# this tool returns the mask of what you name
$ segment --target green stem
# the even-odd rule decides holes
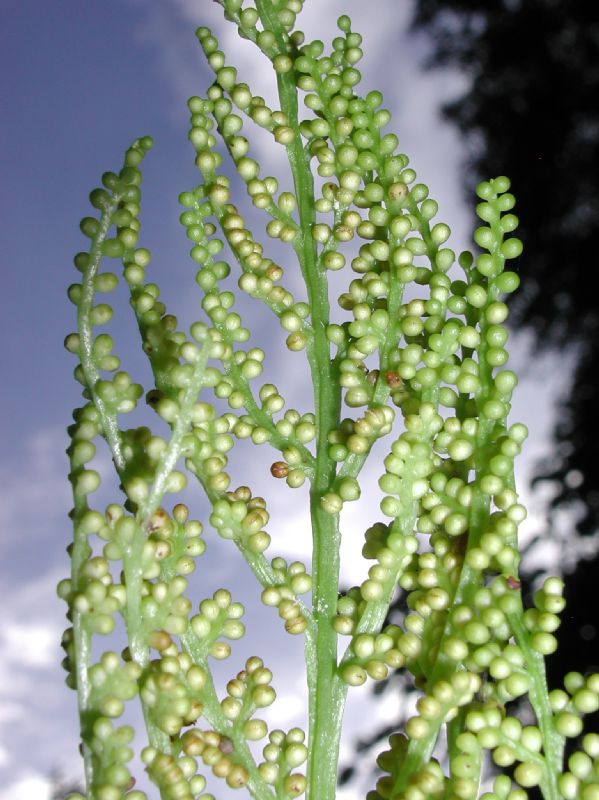
[[[384,584],[385,593],[383,599],[367,602],[365,607],[352,634],[353,637],[363,633],[375,635],[380,632],[387,617],[394,593],[401,575],[404,570],[403,559],[407,552],[405,548],[402,553],[397,553],[397,565]],[[418,504],[412,497],[412,482],[407,476],[404,481],[401,497],[404,508],[402,514],[394,521],[391,533],[401,533],[404,538],[413,533],[417,518]],[[340,668],[355,656],[349,644],[340,663]]]
[[[314,543],[313,568],[313,612],[316,625],[316,664],[307,663],[310,697],[310,730],[307,775],[309,788],[306,796],[312,800],[327,800],[335,797],[337,768],[342,719],[347,686],[340,678],[337,671],[337,635],[331,623],[337,608],[339,577],[339,554],[340,536],[336,516],[327,514],[320,506],[320,496],[313,492],[311,496],[311,512]]]
[[[258,406],[247,380],[232,356],[229,360],[223,362],[226,374],[232,378],[236,389],[244,396],[244,407],[247,413],[257,425],[268,431],[270,438],[268,442],[281,451],[289,447],[295,447],[302,455],[302,465],[309,474],[314,470],[314,458],[309,450],[294,437],[282,436],[273,420],[272,416]],[[226,214],[222,207],[216,204],[210,203],[210,207],[214,216],[217,220],[225,237],[229,242],[228,232],[223,225],[223,220]],[[233,352],[235,341],[230,330],[222,323],[214,321],[214,325]],[[201,241],[208,252],[205,264],[214,265],[214,260],[208,250],[209,240],[205,233]],[[279,316],[286,308],[282,303],[271,303],[266,299],[267,305]],[[231,249],[243,272],[247,270],[235,247],[231,244]],[[214,181],[214,172],[205,170],[201,173],[205,181],[210,184]],[[200,211],[201,205],[196,201],[196,210]]]
[[[201,388],[208,352],[205,347],[196,363],[192,380],[185,391],[181,404],[181,412],[174,427],[172,438],[159,463],[150,496],[137,515],[141,527],[123,556],[123,567],[127,592],[127,602],[124,614],[131,655],[134,661],[145,670],[149,660],[147,637],[141,611],[141,601],[143,584],[142,557],[145,525],[160,503],[164,494],[167,480],[181,454],[183,436],[189,431],[192,406]],[[122,450],[121,435],[116,416],[110,413],[94,388],[100,376],[93,358],[93,330],[90,317],[95,293],[95,282],[102,255],[101,250],[111,224],[111,218],[121,199],[119,195],[115,195],[102,211],[99,230],[93,241],[89,262],[84,272],[82,284],[82,296],[78,306],[78,325],[80,340],[80,357],[89,393],[100,415],[103,433],[111,451],[119,479],[124,480],[126,464]],[[170,739],[151,722],[146,705],[141,703],[150,743],[165,753],[171,752]],[[80,624],[78,633],[80,657],[83,651],[89,652],[89,637]],[[88,655],[86,660],[79,657],[78,661],[86,666],[89,659]]]
[[[240,759],[250,775],[247,785],[251,793],[256,800],[274,800],[273,794],[258,771],[254,758],[241,731],[225,716],[219,701],[205,654],[204,649],[193,632],[189,629],[180,638],[184,648],[196,664],[204,669],[207,677],[207,681],[201,692],[201,698],[203,705],[203,716],[217,733],[230,739],[234,746],[236,756]]]
[[[542,736],[545,767],[541,786],[545,800],[561,800],[561,795],[558,789],[557,778],[562,772],[563,768],[564,744],[565,740],[555,729],[553,722],[553,714],[550,703],[543,656],[531,647],[529,634],[523,622],[524,611],[521,602],[521,594],[519,593],[520,606],[516,612],[507,615],[511,627],[517,643],[521,650],[528,668],[527,673],[530,679],[529,700],[536,714],[538,726]]]
[[[89,710],[89,700],[91,688],[89,677],[89,670],[91,658],[91,633],[85,624],[84,615],[72,607],[72,618],[76,668],[76,687],[81,734],[82,752],[84,763],[84,773],[87,792],[91,793],[93,778],[92,754],[87,741],[87,717]],[[80,494],[75,488],[76,472],[73,461],[71,456],[71,479],[73,483],[74,506],[73,510],[74,536],[71,555],[71,573],[70,577],[72,590],[76,590],[80,582],[83,568],[89,556],[90,550],[86,534],[79,523],[80,519],[89,509],[85,495]]]
[[[100,416],[102,430],[105,438],[109,445],[117,471],[122,471],[126,465],[122,451],[121,436],[116,417],[108,411],[104,402],[96,393],[95,386],[100,377],[93,355],[93,347],[94,341],[91,314],[96,291],[95,282],[102,256],[102,247],[112,223],[111,219],[121,199],[120,195],[115,194],[102,210],[99,229],[92,242],[88,262],[83,273],[81,298],[78,304],[77,315],[80,346],[79,355],[89,394]]]
[[[458,737],[465,729],[465,721],[467,710],[462,707],[453,719],[447,723],[447,750],[451,765],[454,758],[459,757],[462,753],[457,744]],[[475,782],[476,786],[476,796],[477,798],[480,785],[482,769],[482,756],[481,747],[468,753],[473,769],[473,773],[468,775],[469,779]],[[446,797],[453,797],[459,796],[456,790],[456,781],[459,785],[460,778],[456,776],[450,767],[448,784],[446,790]]]
[[[79,355],[88,393],[98,411],[103,434],[109,445],[117,471],[123,468],[125,463],[121,448],[121,437],[116,417],[109,413],[104,403],[95,393],[95,386],[100,376],[93,358],[93,345],[94,341],[91,314],[96,291],[95,282],[102,256],[102,245],[111,226],[111,218],[121,198],[115,194],[102,210],[99,229],[92,241],[88,262],[83,272],[81,297],[77,307],[77,323],[80,346]],[[91,658],[91,633],[86,625],[82,614],[73,610],[73,630],[76,659],[78,704],[80,717],[85,780],[87,792],[91,796],[94,774],[91,750],[86,742],[88,732],[86,715],[89,710],[89,699],[91,688],[88,674]],[[75,509],[75,525],[71,572],[72,586],[77,587],[89,548],[86,535],[78,528],[77,519],[87,508],[87,501],[74,492]]]
[[[241,540],[236,540],[235,543],[257,579],[263,588],[279,586],[279,582],[270,564],[263,553],[256,553]],[[316,634],[316,627],[314,618],[311,611],[306,607],[300,598],[296,596],[296,601],[301,612],[307,622],[307,627],[305,633],[307,650],[313,650]],[[211,488],[206,477],[202,472],[201,462],[197,461],[194,465],[194,472],[212,506],[226,493],[220,493]]]
[[[180,402],[179,412],[172,428],[172,436],[166,449],[161,456],[155,472],[153,485],[147,500],[139,506],[137,517],[143,531],[147,525],[152,515],[159,506],[166,491],[166,483],[182,453],[184,438],[190,430],[193,407],[203,386],[204,375],[209,354],[209,346],[205,343],[194,365],[193,374]]]
[[[481,572],[469,566],[466,558],[468,550],[477,546],[488,522],[490,499],[476,488],[471,506],[469,520],[467,550],[461,567],[454,594],[449,605],[449,610],[461,604],[472,604],[474,593],[481,584]],[[404,791],[410,777],[416,773],[430,759],[438,739],[440,730],[445,720],[441,719],[429,722],[429,734],[421,739],[410,741],[402,768],[396,780],[393,791],[399,794]],[[427,687],[433,687],[439,680],[449,679],[456,670],[456,664],[442,653],[444,640],[453,634],[453,626],[448,612],[443,631],[438,641],[437,656],[431,663],[427,679]],[[491,432],[490,422],[481,420],[479,431],[475,467],[478,475],[485,465],[480,460],[485,452]]]
[[[328,457],[328,433],[338,427],[340,411],[340,394],[338,378],[330,353],[326,330],[329,323],[329,303],[327,273],[319,267],[316,246],[312,233],[316,218],[313,177],[307,155],[302,145],[299,127],[297,90],[292,73],[277,74],[279,100],[295,137],[287,149],[298,206],[298,213],[301,231],[294,240],[294,246],[306,285],[312,320],[313,338],[307,352],[313,384],[317,433],[316,467],[311,486],[310,500],[313,540],[313,611],[317,629],[315,664],[307,660],[309,698],[309,734],[307,775],[308,787],[306,795],[309,800],[331,800],[335,797],[341,723],[346,689],[337,673],[337,635],[332,625],[337,606],[340,559],[339,553],[340,539],[338,515],[326,513],[321,506],[321,498],[331,488],[335,475],[335,463]],[[270,0],[257,0],[256,7],[264,27],[274,31],[278,52],[289,52],[290,48],[287,35],[282,28]]]
[[[142,529],[138,527],[132,540],[126,548],[123,554],[123,571],[127,595],[126,609],[124,615],[131,657],[143,670],[147,669],[149,662],[149,651],[145,621],[142,612],[141,605],[143,585],[142,558],[145,535]],[[146,704],[140,699],[149,742],[154,747],[164,753],[171,753],[171,745],[169,737],[152,722]]]
[[[87,737],[87,719],[89,708],[90,685],[89,678],[89,669],[91,657],[91,635],[85,624],[81,613],[73,611],[73,626],[74,644],[76,655],[76,684],[78,700],[78,708],[80,720],[82,753],[84,764],[84,774],[87,793],[91,793],[94,772],[91,751],[86,741]]]

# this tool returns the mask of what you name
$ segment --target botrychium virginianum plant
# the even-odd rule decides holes
[[[568,674],[563,688],[548,690],[543,659],[556,649],[564,583],[549,577],[525,609],[519,576],[518,527],[527,515],[514,486],[514,462],[528,433],[522,424],[507,422],[517,376],[508,368],[505,295],[518,288],[519,277],[505,266],[522,252],[509,180],[502,176],[478,185],[476,254],[450,250],[448,225],[434,221],[438,206],[400,151],[379,91],[360,94],[361,38],[342,15],[331,49],[294,28],[302,0],[220,0],[226,17],[271,62],[278,91],[278,108],[270,108],[230,66],[214,35],[204,26],[196,34],[216,78],[205,94],[188,100],[199,185],[179,195],[204,317],[182,332],[146,276],[151,254],[139,244],[141,162],[153,143],[147,136],[132,142],[120,173],[107,172],[89,198],[96,213],[80,223],[91,246],[74,258],[81,279],[68,290],[77,311],[77,330],[66,338],[66,348],[80,359],[74,375],[83,386],[83,405],[75,410],[69,452],[74,502],[70,577],[59,584],[71,625],[63,637],[69,686],[77,690],[86,788],[88,800],[143,800],[127,765],[133,757],[134,727],[118,722],[127,704],[138,698],[146,728],[135,741],[147,774],[164,800],[214,800],[205,788],[207,771],[260,800],[335,798],[343,707],[350,687],[384,679],[395,669],[410,675],[418,694],[414,713],[377,759],[382,775],[367,800],[525,800],[532,786],[547,800],[599,799],[599,734],[583,732],[583,716],[599,709],[599,675]],[[243,606],[223,587],[195,607],[187,596],[193,583],[202,586],[203,524],[166,498],[186,486],[187,476],[199,483],[211,507],[207,523],[248,562],[264,605],[277,610],[288,635],[304,637],[309,729],[269,730],[259,714],[276,698],[272,673],[257,654],[219,692],[210,663],[231,655],[228,642],[244,635]],[[276,556],[277,538],[267,534],[267,502],[249,489],[250,474],[232,489],[227,454],[239,439],[275,450],[271,472],[293,490],[308,481],[313,546],[311,567]],[[235,295],[222,284],[234,272],[239,288],[278,317],[291,358],[307,359],[313,382],[313,407],[305,412],[288,406],[278,386],[259,383],[265,356],[234,309]],[[112,308],[97,296],[115,290],[120,280],[103,262],[119,262],[154,380],[144,397],[168,435],[122,425],[145,392],[121,367],[110,335],[96,330],[111,320]],[[388,453],[377,469],[383,498],[365,534],[363,556],[373,562],[362,584],[340,593],[340,511],[361,496],[359,476],[379,439]],[[283,191],[252,156],[244,125],[259,125],[288,156],[291,187]],[[283,243],[285,269],[269,256],[260,231],[251,232],[225,175],[224,158],[234,166],[253,205],[264,213],[266,235]],[[97,439],[105,440],[123,493],[102,512],[92,505],[101,478],[93,467]],[[129,643],[121,654],[108,650],[94,659],[91,641],[110,635],[121,617]],[[331,323],[329,274],[348,274],[346,289],[338,299],[343,322]],[[400,592],[409,610],[400,624],[389,624],[387,610]],[[294,269],[304,278],[306,298],[297,300],[283,284]],[[481,796],[481,777],[491,760],[501,769]]]

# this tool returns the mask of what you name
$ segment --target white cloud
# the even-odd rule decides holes
[[[282,726],[286,729],[298,725],[305,725],[305,698],[306,692],[296,684],[293,691],[278,692],[276,702],[273,708],[273,713],[269,715],[278,726]]]
[[[15,720],[18,720],[21,716],[23,712],[22,706],[17,703],[3,700],[2,706],[0,708],[0,728],[7,723],[11,723]],[[0,674],[4,679],[3,669],[0,664]],[[14,693],[14,686],[11,685],[11,689]]]
[[[60,743],[66,733],[65,722],[70,715],[56,713],[61,704],[60,635],[63,628],[64,609],[55,592],[55,585],[68,567],[58,536],[68,523],[66,516],[70,503],[70,489],[66,477],[68,462],[64,452],[67,444],[67,434],[59,427],[48,427],[34,432],[24,441],[21,453],[0,464],[0,520],[5,590],[3,594],[3,622],[0,628],[0,766],[6,771],[1,782],[6,787],[9,775],[13,782],[4,798],[42,798],[46,782],[35,771],[42,764],[60,760]],[[53,566],[58,559],[65,561],[62,570]],[[35,769],[31,770],[26,762],[35,759]],[[50,751],[55,753],[47,760]]]
[[[59,629],[53,626],[34,623],[28,625],[21,622],[13,621],[5,624],[0,632],[1,646],[8,659],[12,661],[18,666],[24,668],[40,668],[49,667],[54,663],[55,657],[56,643],[60,633]]]
[[[19,798],[43,800],[48,782],[37,773],[40,769],[64,766],[66,756],[70,764],[76,756],[76,702],[64,685],[60,662],[63,656],[60,646],[60,636],[65,625],[63,604],[56,596],[55,587],[64,570],[52,567],[51,560],[44,561],[41,548],[32,562],[37,571],[42,564],[46,571],[40,574],[20,572],[19,581],[3,594],[3,623],[0,629],[0,767],[2,771],[0,782],[7,793],[0,795],[0,800]],[[72,745],[72,759],[65,755]]]
[[[0,463],[0,524],[3,547],[28,540],[39,543],[39,537],[47,535],[52,529],[53,524],[69,509],[70,489],[65,477],[68,467],[65,451],[68,442],[66,433],[56,426],[35,431],[25,442],[21,461]]]
[[[31,774],[17,780],[4,788],[0,795],[0,800],[47,800],[50,796],[50,783],[48,779],[40,775]]]

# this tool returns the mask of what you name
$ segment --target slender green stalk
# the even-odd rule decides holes
[[[316,468],[310,494],[310,508],[313,538],[313,583],[312,596],[313,612],[317,628],[315,665],[309,665],[310,717],[308,768],[308,785],[318,792],[318,800],[328,800],[335,797],[337,766],[345,690],[341,685],[337,673],[337,635],[331,623],[336,610],[339,582],[339,559],[340,537],[337,516],[323,511],[321,500],[331,487],[336,468],[328,456],[328,434],[339,425],[340,393],[337,389],[326,331],[329,320],[328,284],[325,271],[318,269],[316,246],[312,233],[316,218],[314,202],[314,180],[301,141],[298,119],[297,89],[290,74],[278,74],[277,79],[280,102],[294,136],[287,150],[296,195],[301,232],[293,243],[306,285],[314,339],[308,353],[313,384],[317,432]],[[287,52],[288,46],[270,0],[258,0],[257,7],[264,25],[274,31],[280,52]]]
[[[91,633],[86,625],[84,615],[75,609],[72,615],[74,648],[77,654],[76,677],[76,684],[79,716],[82,723],[88,716],[90,693],[89,670],[91,663]],[[87,556],[87,538],[79,526],[76,526],[72,553],[71,576],[71,584],[77,586],[80,581],[82,566]],[[88,741],[88,732],[82,726],[82,752],[84,763],[84,774],[86,790],[90,791],[93,779],[93,768],[92,757]],[[75,511],[87,510],[85,505],[78,502],[75,498]]]
[[[196,664],[206,669],[208,675],[206,684],[202,691],[202,698],[204,706],[203,714],[208,723],[221,734],[231,739],[236,749],[242,756],[246,765],[249,765],[249,775],[248,786],[253,796],[259,800],[271,800],[274,796],[262,777],[255,764],[253,757],[241,732],[227,719],[222,710],[212,678],[208,670],[207,660],[204,652],[192,632],[188,632],[182,636],[182,641],[185,648],[193,658]]]
[[[232,68],[208,27],[195,32],[215,78],[203,96],[189,98],[190,133],[200,184],[179,196],[203,316],[184,332],[161,300],[158,284],[145,280],[151,253],[140,246],[141,162],[153,143],[147,136],[132,142],[119,173],[105,173],[89,200],[100,215],[81,220],[91,247],[74,258],[82,280],[68,288],[77,310],[77,329],[64,344],[80,361],[75,371],[86,403],[74,413],[69,454],[74,503],[70,577],[58,584],[72,626],[63,637],[68,685],[77,690],[87,800],[148,800],[127,766],[136,748],[162,800],[213,800],[206,792],[206,771],[257,800],[335,800],[344,708],[349,688],[400,673],[417,696],[413,716],[399,725],[376,762],[382,773],[365,800],[524,800],[536,786],[545,800],[595,800],[599,795],[599,736],[583,735],[579,749],[564,764],[565,740],[583,734],[583,716],[599,710],[599,676],[570,672],[562,690],[548,690],[544,658],[556,649],[564,582],[550,577],[523,608],[517,531],[526,514],[516,491],[513,466],[528,432],[508,419],[517,377],[508,367],[505,295],[518,289],[519,277],[506,266],[522,252],[508,179],[502,176],[478,184],[476,255],[447,248],[450,227],[434,220],[439,208],[386,128],[392,118],[376,89],[360,95],[362,39],[343,15],[330,48],[295,27],[302,0],[218,0],[228,21],[259,51],[276,75],[279,108],[270,108]],[[286,634],[304,637],[308,730],[269,728],[260,711],[274,704],[270,718],[277,720],[275,678],[263,659],[253,654],[220,689],[213,676],[212,659],[225,660],[245,631],[243,607],[224,586],[193,606],[206,574],[195,566],[205,550],[204,527],[185,504],[167,499],[186,487],[188,474],[197,480],[209,507],[205,535],[229,541],[256,578],[256,592],[271,614],[276,609]],[[275,450],[269,473],[292,491],[308,481],[312,542],[311,567],[279,557],[265,497],[254,494],[250,470],[229,476],[229,452],[240,439]],[[269,358],[237,312],[230,282],[236,272],[237,287],[276,317],[294,359],[306,358],[312,384],[310,397],[289,398],[274,382],[253,387]],[[133,411],[145,391],[120,366],[111,335],[94,330],[111,322],[112,308],[95,297],[116,290],[120,278],[105,269],[105,259],[119,259],[151,375],[145,399],[160,425],[123,426],[120,415]],[[368,465],[376,468],[381,496],[363,499],[365,578],[347,591],[339,588],[343,508],[361,497],[360,474]],[[293,191],[280,191],[277,179],[263,173],[244,131],[248,123],[260,126],[286,152]],[[101,512],[89,500],[101,483],[95,464],[98,438],[109,447],[121,494]],[[279,265],[246,221],[242,203],[248,199],[265,218],[265,233],[285,248]],[[118,719],[137,696],[144,714],[144,741]],[[344,319],[332,324],[329,270],[348,277],[338,301]],[[298,301],[283,283],[293,269],[303,276],[307,299]],[[120,615],[128,644],[120,654],[109,648]],[[495,775],[492,789],[480,796],[487,761],[505,772]],[[245,197],[232,198],[231,167],[245,187]],[[95,660],[96,635],[109,642]],[[386,449],[381,463],[374,463],[381,442]]]
[[[103,207],[98,231],[93,240],[87,264],[83,274],[81,297],[78,305],[77,318],[80,347],[79,352],[86,385],[100,416],[103,433],[108,443],[117,470],[123,470],[125,463],[121,448],[121,439],[115,415],[109,412],[103,399],[97,394],[96,385],[101,377],[93,358],[93,335],[91,317],[93,301],[96,293],[95,283],[102,258],[102,248],[112,223],[112,216],[122,198],[116,193]]]
[[[509,616],[516,640],[530,666],[531,684],[529,695],[530,702],[534,710],[543,741],[543,749],[545,756],[544,772],[541,784],[546,800],[559,800],[558,777],[562,771],[565,741],[565,737],[556,730],[553,720],[553,716],[545,673],[545,667],[543,657],[531,647],[529,634],[522,622],[522,607],[521,602],[518,611]]]

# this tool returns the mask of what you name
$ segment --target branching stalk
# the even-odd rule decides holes
[[[184,332],[160,298],[159,285],[146,278],[151,253],[140,245],[141,162],[153,143],[147,136],[132,142],[119,173],[106,173],[89,199],[99,214],[80,223],[91,245],[74,259],[82,279],[68,289],[77,310],[77,329],[64,344],[80,360],[74,375],[83,386],[84,405],[74,412],[69,457],[74,502],[70,576],[58,585],[71,625],[63,637],[68,685],[77,691],[86,789],[69,800],[148,800],[144,786],[135,782],[128,765],[137,747],[146,773],[162,800],[206,800],[206,771],[257,800],[333,800],[337,796],[343,715],[349,689],[399,673],[417,696],[413,716],[402,722],[376,760],[382,774],[365,800],[518,800],[537,787],[544,800],[595,800],[599,795],[599,736],[583,733],[583,716],[599,710],[599,676],[570,672],[562,690],[548,690],[544,658],[555,651],[564,586],[559,578],[548,578],[525,609],[522,599],[517,529],[526,516],[514,483],[514,464],[528,431],[508,419],[517,377],[508,367],[505,295],[517,290],[520,278],[506,267],[522,253],[509,180],[501,176],[477,185],[475,252],[453,253],[448,225],[433,221],[439,209],[387,127],[391,119],[378,90],[360,94],[362,39],[343,15],[330,47],[296,29],[301,0],[219,0],[226,19],[256,50],[276,76],[279,108],[270,108],[237,73],[208,27],[195,32],[214,76],[205,93],[188,102],[199,185],[179,196],[203,316]],[[252,654],[220,688],[211,663],[230,657],[233,643],[245,634],[244,608],[224,586],[199,602],[207,570],[195,566],[205,550],[207,542],[220,535],[249,567],[267,614],[277,612],[285,635],[304,636],[308,731],[268,726],[260,711],[274,705],[268,719],[277,720],[276,678],[262,658]],[[229,476],[229,452],[242,439],[275,451],[267,479],[283,481],[289,493],[308,482],[312,540],[311,565],[280,557],[265,498],[254,492],[254,466]],[[306,358],[312,384],[305,396],[291,398],[273,382],[253,386],[263,373],[268,355],[235,310],[236,286],[276,316],[292,360]],[[95,330],[111,321],[112,308],[95,297],[116,290],[120,279],[104,265],[118,258],[152,376],[145,390],[120,365],[111,335]],[[363,470],[376,469],[380,494],[353,507],[365,525],[361,584],[340,588],[343,511],[361,498],[360,478]],[[286,152],[293,191],[280,191],[277,179],[264,174],[244,133],[246,123],[258,125]],[[95,468],[97,439],[108,445],[121,494],[102,511],[90,499],[102,481]],[[264,215],[266,234],[287,249],[278,264],[243,215],[248,196],[255,216]],[[167,499],[185,488],[188,474],[196,479],[207,503],[195,520],[186,504]],[[142,397],[162,422],[127,428],[120,417],[134,410]],[[118,720],[137,696],[146,722],[142,737]],[[330,270],[347,279],[338,301],[343,318],[333,323]],[[304,278],[306,301],[297,301],[285,287],[293,269]],[[127,647],[112,641],[119,615],[124,623]],[[581,738],[579,749],[564,763],[566,738]],[[485,794],[487,762],[502,768]],[[107,643],[96,661],[96,635]],[[246,190],[231,198],[238,179]]]

